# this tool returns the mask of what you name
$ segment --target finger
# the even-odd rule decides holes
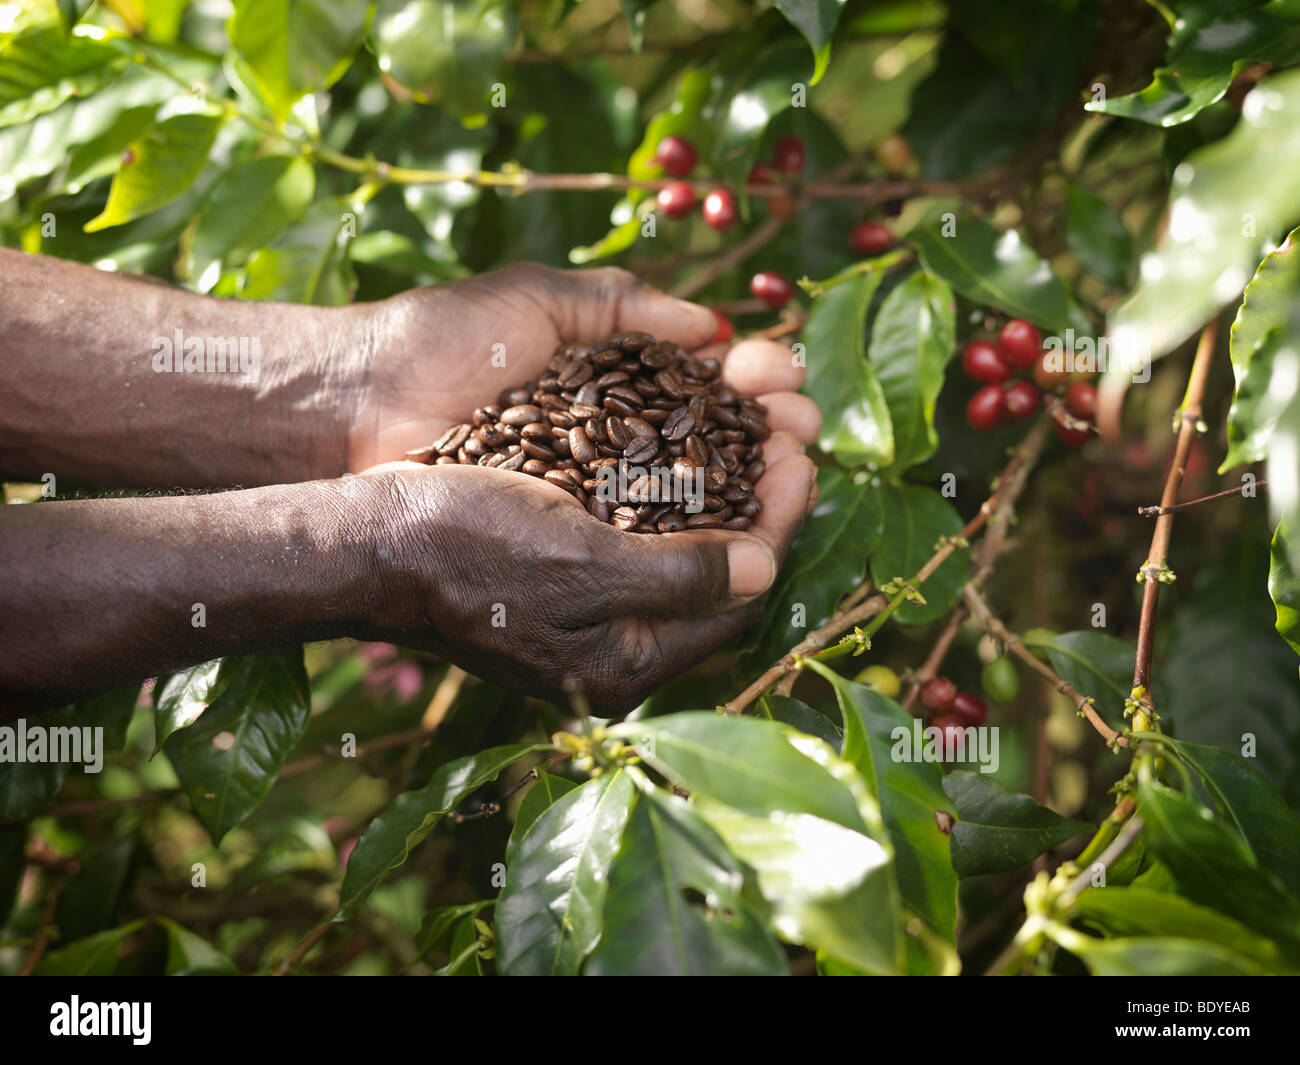
[[[800,394],[787,392],[759,395],[758,399],[767,409],[765,419],[770,429],[786,431],[802,443],[811,444],[817,440],[822,424],[821,412],[813,400]]]
[[[620,268],[607,267],[578,271],[547,271],[546,278],[550,289],[558,298],[558,325],[566,339],[588,341],[611,332],[641,331],[691,350],[708,343],[717,332],[717,323],[713,313],[705,307],[672,297],[646,284],[629,272]]]
[[[800,529],[806,514],[808,501],[816,484],[816,468],[812,461],[802,454],[787,456],[769,467],[754,490],[763,503],[763,508],[756,517],[750,531],[768,544],[779,564],[783,560]]]
[[[604,527],[592,533],[607,589],[600,611],[604,619],[622,617],[664,618],[673,617],[704,617],[733,608],[738,602],[765,593],[775,578],[778,562],[768,542],[751,534],[705,530],[659,535],[637,535]]]
[[[756,396],[765,393],[786,391],[797,392],[802,385],[804,378],[804,368],[796,364],[795,356],[789,348],[773,341],[758,339],[749,339],[736,344],[726,354],[722,372],[723,380],[744,395]]]
[[[360,471],[356,476],[370,476],[393,472],[399,472],[413,470],[429,470],[430,466],[426,464],[402,460],[395,460],[374,465]]]
[[[804,448],[803,443],[791,433],[785,430],[776,430],[762,446],[762,460],[767,467],[774,466],[783,459],[791,455],[803,454]]]

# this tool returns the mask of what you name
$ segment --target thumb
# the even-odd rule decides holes
[[[659,339],[676,343],[688,351],[692,351],[709,343],[718,332],[718,323],[712,311],[697,304],[671,296],[646,284],[640,283],[620,300],[618,319],[619,331],[637,331],[649,333]]]

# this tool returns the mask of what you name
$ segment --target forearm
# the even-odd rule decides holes
[[[0,719],[33,709],[64,704],[90,693],[221,656],[297,641],[331,638],[363,632],[375,596],[366,518],[375,513],[375,488],[367,477],[205,495],[34,503],[0,509]]]
[[[365,307],[324,308],[218,299],[73,263],[0,249],[0,476],[37,480],[47,473],[81,483],[122,486],[197,487],[271,484],[338,476],[346,470],[347,436],[361,401],[367,370],[367,313]]]

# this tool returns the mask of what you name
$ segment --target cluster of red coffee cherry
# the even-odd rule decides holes
[[[987,705],[981,697],[972,693],[959,691],[954,682],[947,677],[940,676],[929,679],[922,684],[919,695],[920,701],[927,712],[927,726],[939,729],[947,751],[950,730],[959,731],[967,727],[983,725],[987,719],[988,713]]]
[[[973,429],[985,431],[1029,417],[1039,409],[1042,399],[1040,391],[1054,393],[1064,388],[1064,408],[1073,418],[1088,424],[1095,417],[1097,390],[1090,382],[1075,379],[1075,374],[1049,367],[1039,330],[1024,318],[1013,318],[1004,324],[995,340],[975,340],[967,345],[962,356],[963,369],[973,379],[983,384],[966,404],[966,419]],[[1068,424],[1059,418],[1053,418],[1053,429],[1066,446],[1079,447],[1091,437],[1091,427]],[[1033,382],[1012,378],[1015,373],[1032,367]]]

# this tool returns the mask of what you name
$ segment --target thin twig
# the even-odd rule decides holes
[[[938,671],[969,612],[964,603],[958,603],[949,616],[948,622],[923,663],[912,675],[909,688],[902,705],[907,710],[911,712],[919,696],[921,687],[929,680],[938,675]]]
[[[1138,507],[1138,515],[1146,517],[1156,517],[1203,503],[1235,495],[1243,495],[1246,486],[1242,485],[1195,499],[1166,506],[1159,505],[1155,506]],[[1257,480],[1251,487],[1264,487],[1269,483],[1265,480]]]

